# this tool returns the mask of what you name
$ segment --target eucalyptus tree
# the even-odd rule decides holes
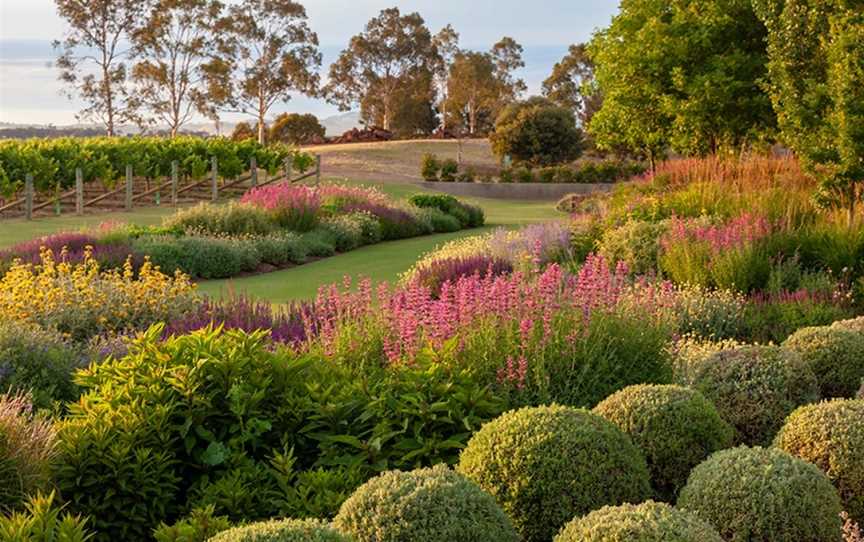
[[[231,5],[226,15],[215,30],[223,35],[221,48],[224,52],[221,61],[211,65],[210,78],[211,92],[226,104],[231,110],[254,116],[257,121],[257,136],[260,144],[266,141],[266,117],[276,104],[290,101],[294,92],[315,97],[319,93],[320,77],[317,71],[321,64],[318,37],[309,27],[304,6],[291,0],[242,0],[238,3]]]
[[[422,17],[417,13],[402,14],[398,7],[381,10],[379,15],[370,20],[362,32],[352,37],[348,46],[330,67],[328,84],[324,89],[324,94],[329,101],[345,112],[359,105],[364,119],[387,130],[391,129],[398,111],[404,105],[399,102],[407,96],[432,103],[434,96],[431,80],[431,76],[440,60],[433,38]],[[415,91],[409,93],[403,92],[409,86]]]
[[[150,122],[167,124],[172,137],[198,113],[213,117],[218,106],[224,102],[224,96],[211,92],[211,77],[227,64],[221,56],[219,41],[212,32],[221,18],[224,7],[218,0],[157,0],[145,21],[132,34],[135,63],[131,71],[135,92],[144,110],[151,114]]]
[[[94,120],[103,125],[108,136],[116,135],[117,126],[126,122],[138,122],[138,102],[135,95],[129,92],[127,77],[131,35],[147,16],[153,0],[54,0],[58,13],[67,24],[67,29],[63,40],[54,41],[54,46],[58,53],[56,64],[60,71],[60,79],[66,84],[66,93],[70,98],[78,98],[85,104],[77,116],[81,120]]]

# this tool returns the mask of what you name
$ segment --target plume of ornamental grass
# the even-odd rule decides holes
[[[7,510],[19,508],[26,496],[48,488],[51,482],[50,468],[57,451],[57,439],[53,424],[49,419],[35,415],[29,397],[22,394],[0,396],[0,510]]]

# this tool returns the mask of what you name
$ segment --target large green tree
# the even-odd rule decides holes
[[[775,121],[769,98],[761,86],[766,76],[765,30],[748,0],[623,0],[618,14],[609,28],[596,34],[589,46],[589,54],[595,65],[596,81],[605,101],[590,123],[590,128],[600,148],[622,148],[642,153],[653,159],[670,147],[686,154],[698,154],[717,151],[721,147],[737,147],[763,137],[773,129]]]
[[[439,59],[433,38],[422,17],[417,13],[402,14],[397,7],[382,10],[379,15],[368,22],[363,32],[351,38],[349,45],[330,68],[329,81],[323,91],[327,99],[344,111],[360,105],[362,118],[369,124],[377,125],[388,130],[392,128],[398,112],[408,107],[400,101],[405,99],[420,100],[431,105],[434,101],[433,74]]]
[[[770,92],[783,140],[803,159],[806,166],[820,178],[821,184],[817,199],[824,204],[847,207],[849,224],[855,223],[857,202],[862,198],[861,186],[864,181],[864,3],[857,1],[835,0],[753,0],[768,30]]]
[[[317,35],[308,27],[305,7],[292,0],[243,0],[231,6],[228,14],[217,29],[224,36],[222,47],[225,52],[221,62],[213,63],[209,77],[213,94],[224,98],[234,110],[256,116],[259,142],[264,144],[266,137],[266,116],[275,104],[289,101],[294,93],[317,96],[320,78],[317,72],[321,62]]]

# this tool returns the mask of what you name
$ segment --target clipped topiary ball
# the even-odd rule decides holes
[[[675,509],[666,504],[647,501],[638,505],[626,504],[615,507],[604,507],[581,518],[574,519],[559,533],[554,542],[684,542],[724,542],[712,526],[692,513]]]
[[[834,400],[799,408],[790,415],[775,439],[775,446],[822,469],[838,489],[846,511],[859,523],[864,523],[864,400]]]
[[[325,522],[313,519],[300,520],[294,519],[277,520],[255,523],[230,529],[222,532],[209,539],[209,542],[352,542],[350,538],[342,534]]]
[[[440,542],[499,542],[518,541],[518,537],[510,521],[491,496],[465,477],[443,465],[408,472],[394,471],[386,472],[369,481],[355,491],[343,504],[333,523],[341,531],[351,535],[358,542],[394,542],[407,541]]]
[[[461,456],[458,471],[469,477],[494,496],[510,517],[525,542],[547,542],[568,521],[603,506],[642,501],[650,495],[649,476],[645,460],[630,439],[612,423],[586,410],[553,405],[511,411],[486,424],[471,439]]]
[[[630,436],[643,453],[647,461],[652,483],[658,496],[664,500],[674,500],[677,493],[685,484],[690,471],[714,452],[732,446],[734,429],[721,418],[713,404],[697,391],[674,385],[634,385],[626,388],[610,396],[595,407],[594,411],[615,424]]]
[[[775,346],[762,346],[747,345],[721,351],[709,356],[692,369],[692,387],[700,392],[716,406],[721,416],[736,429],[736,443],[752,445],[769,444],[787,416],[799,406],[817,401],[819,396],[816,378],[800,354]]]
[[[817,377],[822,397],[827,398],[841,397],[846,398],[853,397],[858,389],[864,373],[864,334],[840,327],[821,326],[801,328],[784,342],[783,346],[800,354]]]
[[[827,476],[815,466],[777,449],[739,447],[718,452],[695,468],[678,498],[678,507],[695,513],[713,525],[724,539],[731,542],[835,542],[840,540],[841,526],[839,515],[841,511],[840,498]]]

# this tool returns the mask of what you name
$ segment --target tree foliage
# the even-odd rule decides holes
[[[311,143],[324,138],[326,130],[320,123],[316,116],[311,114],[283,113],[276,117],[270,129],[269,141],[298,145]]]
[[[133,31],[150,8],[152,0],[55,0],[58,13],[69,25],[64,41],[54,41],[54,47],[60,52],[56,63],[60,71],[60,79],[67,85],[69,98],[78,96],[85,104],[77,117],[81,120],[95,120],[104,126],[108,136],[115,135],[117,126],[125,122],[137,121],[137,103],[127,86],[127,64],[130,51],[127,44]]]
[[[523,80],[514,78],[513,72],[525,65],[522,59],[522,47],[511,38],[505,37],[493,46],[489,52],[463,51],[457,53],[450,68],[448,83],[447,113],[451,118],[453,123],[465,126],[469,134],[474,135],[485,132],[491,129],[496,117],[504,106],[518,98],[527,89]]]
[[[402,14],[398,7],[382,10],[379,15],[368,22],[363,32],[351,38],[349,45],[330,68],[328,84],[323,91],[329,101],[345,112],[358,104],[361,108],[361,116],[366,123],[390,130],[400,108],[400,99],[410,98],[431,103],[435,100],[431,77],[438,61],[438,55],[432,36],[419,13]]]
[[[768,30],[770,93],[783,139],[822,180],[818,200],[827,205],[844,205],[848,210],[850,223],[854,221],[856,204],[862,197],[860,185],[864,179],[864,17],[860,3],[835,0],[755,0],[755,5]]]
[[[610,27],[596,34],[587,49],[596,66],[595,74],[604,102],[589,127],[601,148],[634,150],[653,159],[670,146],[679,153],[698,154],[743,145],[758,139],[771,130],[775,122],[770,101],[760,85],[766,74],[765,29],[754,13],[749,0],[684,0],[672,3],[658,0],[624,0]]]
[[[317,36],[308,26],[305,8],[292,0],[243,0],[229,8],[228,16],[221,22],[220,29],[225,32],[225,48],[228,53],[222,63],[211,66],[211,80],[213,85],[232,107],[241,112],[255,115],[258,122],[258,141],[263,144],[266,137],[265,118],[275,104],[289,101],[293,92],[311,95],[317,95],[320,79],[317,70],[321,63]]]
[[[208,71],[217,69],[218,57],[217,44],[212,32],[221,14],[223,7],[217,0],[159,0],[142,24],[132,33],[133,49],[136,60],[132,73],[136,94],[145,108],[152,114],[151,123],[160,122],[168,125],[172,138],[197,113],[213,116],[219,98],[208,92],[207,77]]]
[[[571,110],[555,105],[545,98],[532,98],[525,101],[511,104],[506,106],[496,121],[495,131],[491,136],[493,150],[499,156],[509,155],[518,162],[524,162],[534,166],[545,166],[558,164],[575,160],[582,153],[583,137],[581,130],[576,127]]]
[[[602,103],[602,95],[596,87],[594,73],[594,64],[588,55],[587,44],[578,44],[570,46],[567,54],[558,62],[554,66],[551,74],[543,81],[543,95],[558,105],[572,110],[577,116],[582,126],[587,126],[594,114],[600,107]]]

